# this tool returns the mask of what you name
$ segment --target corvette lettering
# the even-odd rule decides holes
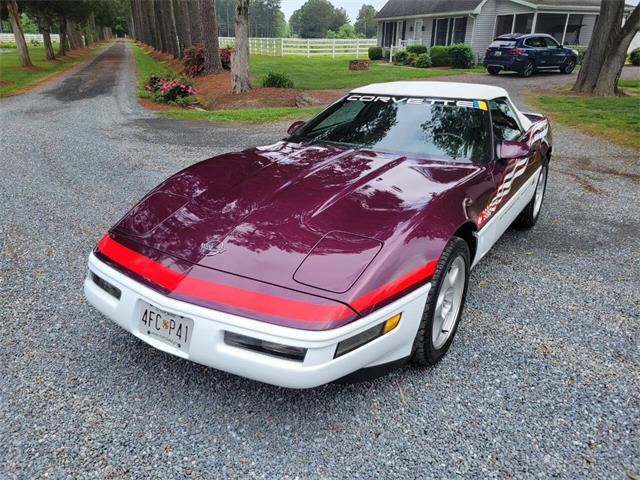
[[[411,105],[431,105],[438,104],[462,107],[467,108],[474,108],[484,110],[488,110],[486,102],[482,100],[476,100],[470,101],[443,99],[431,98],[401,97],[368,95],[351,95],[346,98],[347,101],[376,102],[399,104],[405,103]]]

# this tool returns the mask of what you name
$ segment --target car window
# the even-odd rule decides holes
[[[539,48],[545,46],[545,45],[540,37],[534,37],[526,39],[525,44],[526,46],[535,48]]]
[[[289,137],[289,141],[312,144],[326,144],[357,149],[364,149],[408,155],[436,160],[463,162],[489,162],[492,158],[490,119],[487,102],[480,101],[384,96],[351,94],[343,100],[332,106],[311,120]]]
[[[519,125],[516,114],[505,99],[497,99],[489,102],[489,105],[491,113],[494,136],[496,143],[498,143],[504,140],[514,140],[521,136],[522,132]]]
[[[509,47],[513,47],[518,43],[514,40],[494,40],[489,46],[489,48]]]
[[[559,48],[559,45],[553,38],[545,37],[543,39],[544,43],[545,41],[545,46],[549,48]]]

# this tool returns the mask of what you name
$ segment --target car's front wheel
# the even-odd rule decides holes
[[[572,73],[575,68],[576,64],[576,59],[572,57],[570,57],[565,60],[564,64],[560,67],[560,72],[564,74],[568,74]]]
[[[487,70],[490,75],[498,75],[500,71],[500,68],[496,67],[487,67]]]
[[[453,237],[446,246],[440,258],[433,276],[421,323],[414,341],[414,348],[413,361],[421,365],[432,365],[438,362],[447,352],[454,338],[463,310],[469,280],[470,260],[470,251],[466,242],[461,238]]]

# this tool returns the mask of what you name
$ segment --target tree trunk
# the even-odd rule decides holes
[[[191,35],[192,42],[194,45],[202,43],[202,15],[200,9],[200,4],[199,0],[187,0],[187,5],[189,10],[189,14]]]
[[[67,24],[66,17],[62,16],[60,20],[60,42],[58,54],[60,56],[65,56],[67,48]]]
[[[202,24],[202,42],[204,57],[204,64],[203,73],[204,75],[221,72],[223,69],[220,58],[218,32],[218,26],[215,8],[215,0],[200,0]]]
[[[73,50],[81,47],[81,40],[79,36],[76,23],[72,21],[67,21],[67,34],[69,41],[69,46],[71,50]]]
[[[192,45],[190,26],[189,9],[187,3],[188,0],[173,0],[174,10],[179,40],[182,50],[192,47]]]
[[[166,33],[164,29],[164,23],[162,19],[162,10],[160,4],[161,0],[153,0],[155,22],[156,36],[156,41],[157,45],[154,47],[158,50],[165,52],[167,51],[166,42]]]
[[[249,59],[248,18],[249,0],[236,0],[235,3],[236,12],[235,17],[235,49],[232,55],[231,62],[231,81],[233,93],[240,93],[248,91],[251,87],[249,81]]]
[[[175,58],[180,58],[181,54],[181,49],[178,37],[176,21],[173,2],[172,0],[166,0],[164,3],[165,15],[165,19],[167,27],[167,37],[169,42],[169,46],[170,52]]]
[[[46,60],[55,60],[55,55],[51,40],[50,31],[50,24],[49,17],[44,14],[40,16],[40,29],[43,36],[43,41],[45,49],[45,56]]]
[[[27,46],[20,22],[20,16],[16,0],[8,0],[7,5],[10,23],[14,34],[20,63],[22,67],[32,67],[33,65],[30,58]]]
[[[582,65],[572,91],[578,93],[585,93],[600,96],[612,96],[618,93],[617,85],[629,46],[634,36],[640,29],[640,5],[636,7],[623,25],[625,3],[624,0],[602,0],[600,13]]]

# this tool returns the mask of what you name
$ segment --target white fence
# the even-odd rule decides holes
[[[37,41],[41,43],[43,42],[43,38],[42,34],[30,34],[26,33],[28,34],[24,34],[26,42],[29,42],[33,40]],[[15,42],[15,38],[13,33],[0,33],[0,42]],[[59,34],[50,34],[52,42],[59,42]]]
[[[289,56],[328,56],[333,57],[346,55],[358,57],[361,56],[367,56],[369,47],[378,45],[376,39],[312,39],[290,38],[249,38],[250,53],[262,55]],[[230,47],[234,45],[235,39],[232,37],[219,37],[220,47]]]

